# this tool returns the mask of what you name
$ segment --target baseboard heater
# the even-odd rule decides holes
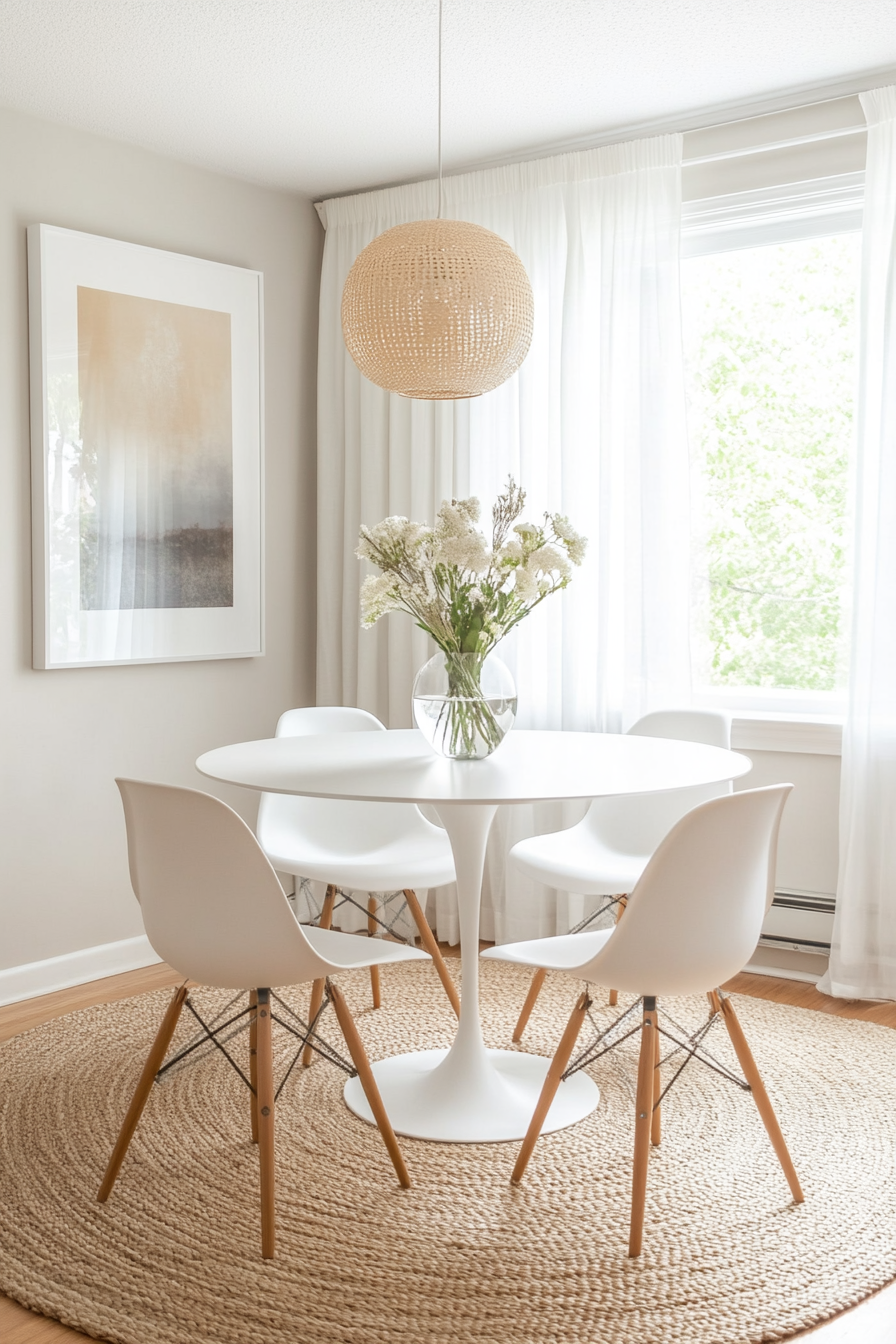
[[[830,953],[835,903],[834,897],[828,894],[792,890],[777,891],[763,925],[759,946],[826,956]]]

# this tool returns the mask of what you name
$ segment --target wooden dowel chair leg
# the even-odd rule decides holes
[[[515,1185],[521,1182],[533,1150],[570,1058],[587,1011],[592,1001],[586,989],[580,996],[565,1027],[560,1043],[549,1068],[527,1132],[517,1156],[510,1181]]]
[[[642,1033],[637,1083],[635,1135],[629,1249],[629,1257],[635,1258],[641,1253],[654,1094],[655,1054],[655,998],[645,998],[643,1002]]]
[[[314,1020],[323,1000],[325,982],[323,978],[313,981],[309,1006],[309,1025]],[[324,929],[330,929],[336,892],[336,886],[328,885],[320,919],[319,926]],[[308,1043],[303,1050],[302,1059],[302,1066],[307,1069],[312,1064],[314,1057],[314,1050]]]
[[[617,897],[617,905],[615,915],[615,922],[618,923],[626,907],[627,901],[627,894],[622,894]],[[610,989],[609,994],[609,1006],[617,1006],[618,1002],[618,991],[615,989]]]
[[[415,892],[406,888],[403,893],[409,909],[418,929],[424,948],[431,957],[438,975],[456,1016],[460,1018],[460,1001],[457,989],[449,972],[435,936],[428,922]]]
[[[381,1006],[380,968],[376,966],[369,967],[373,1008],[378,1010]],[[375,896],[371,895],[368,901],[368,935],[372,937],[376,934],[377,926],[376,916],[377,908],[377,902]]]
[[[660,1036],[658,1026],[658,1014],[654,1012],[654,1062],[653,1085],[653,1104],[651,1128],[651,1144],[658,1147],[661,1142],[661,1114],[660,1095],[662,1090],[660,1066],[661,1055]]]
[[[369,1105],[390,1157],[400,1184],[404,1188],[410,1188],[411,1182],[401,1151],[386,1111],[361,1038],[348,1005],[338,986],[330,982],[329,990],[338,1021]]]
[[[794,1202],[803,1203],[804,1196],[780,1126],[751,1051],[730,999],[726,997],[721,1000],[721,1011],[730,1038],[746,1080],[749,1084],[760,1115],[790,1187]]]
[[[257,1081],[258,1139],[260,1166],[262,1244],[262,1258],[273,1259],[275,1246],[275,1183],[274,1160],[274,1094],[270,989],[257,990]]]
[[[249,996],[250,1017],[249,1036],[249,1074],[252,1091],[250,1093],[251,1134],[253,1143],[258,1143],[258,1111],[257,1094],[258,1084],[257,1061],[257,1008],[258,1002],[257,991],[251,990]]]
[[[188,991],[185,982],[176,991],[166,1011],[140,1076],[97,1196],[99,1202],[105,1202],[110,1194],[149,1095],[156,1075],[163,1062],[178,1022]]]
[[[515,1044],[520,1042],[532,1011],[539,995],[547,973],[545,969],[541,968],[535,970],[523,1005],[512,1036],[512,1040]]]

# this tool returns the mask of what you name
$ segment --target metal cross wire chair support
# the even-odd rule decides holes
[[[588,989],[580,994],[553,1059],[510,1179],[521,1181],[552,1102],[563,1081],[640,1031],[629,1256],[641,1254],[649,1151],[661,1141],[661,1102],[688,1063],[695,1058],[751,1092],[796,1202],[803,1202],[803,1193],[770,1100],[731,1001],[718,990],[709,990],[710,1020],[691,1034],[666,1017],[672,1029],[658,1022],[657,997],[705,991],[706,985],[720,985],[741,969],[754,949],[772,895],[778,832],[783,808],[792,786],[786,784],[739,792],[697,806],[678,822],[660,844],[631,893],[626,915],[615,928],[486,949],[482,957],[558,971],[590,984],[613,984],[637,996],[635,1004],[595,1037],[570,1066],[575,1044],[592,1003]],[[745,1078],[739,1079],[707,1050],[705,1038],[719,1017],[724,1022]],[[661,1067],[683,1051],[684,1057],[665,1090],[661,1084]],[[674,1046],[665,1061],[661,1059],[661,1037]],[[640,1005],[640,1021],[627,1025]]]
[[[259,991],[252,990],[246,1006],[227,1016],[236,1003],[245,999],[243,994],[233,997],[208,1023],[200,1014],[190,993],[182,1003],[192,1014],[199,1026],[199,1031],[157,1070],[153,1081],[158,1082],[187,1059],[197,1059],[196,1052],[201,1051],[204,1057],[217,1048],[247,1087],[255,1100],[251,1105],[253,1142],[257,1142],[257,1038]],[[312,1017],[307,1023],[274,991],[270,991],[271,1000],[292,1020],[284,1022],[271,1007],[271,1019],[300,1041],[300,1045],[275,1092],[274,1101],[278,1100],[299,1059],[307,1049],[315,1052],[352,1077],[360,1076],[361,1070],[344,1059],[335,1048],[318,1033],[317,1027],[327,1007],[334,1002],[334,985],[327,979],[321,1001]],[[249,1078],[226,1048],[230,1041],[245,1031],[249,1031]]]
[[[390,934],[406,906],[456,1015],[461,1013],[458,993],[415,891],[455,882],[455,867],[446,831],[427,820],[414,804],[358,801],[264,793],[260,800],[256,830],[258,840],[277,872],[293,875],[306,898],[310,893],[309,878],[328,885],[318,927],[329,928],[334,910],[347,901],[367,915],[368,933],[373,937],[379,928]],[[280,740],[328,733],[385,732],[385,727],[375,716],[359,709],[337,706],[296,708],[281,715],[274,734]],[[375,1009],[382,1003],[378,967],[370,966],[371,990]],[[378,911],[398,902],[398,908],[383,919]],[[369,893],[364,905],[351,893]]]
[[[582,821],[564,831],[531,837],[516,844],[510,852],[511,865],[532,880],[578,895],[600,897],[603,903],[569,930],[569,934],[583,932],[608,910],[614,907],[617,922],[625,910],[627,898],[659,843],[677,821],[698,804],[731,791],[730,781],[717,784],[680,789],[650,795],[595,798]],[[630,736],[664,738],[730,749],[731,715],[707,710],[665,710],[644,715],[628,731]],[[519,1043],[545,979],[544,969],[535,970],[512,1039]],[[617,1004],[617,989],[610,989],[610,1006]]]
[[[368,935],[390,937],[414,946],[419,929],[411,906],[406,899],[407,894],[403,889],[367,894],[367,899],[362,901],[356,893],[333,884],[328,884],[322,901],[317,900],[310,880],[305,877],[296,877],[296,891],[287,897],[296,909],[300,895],[312,917],[299,921],[320,927],[322,919],[333,916],[343,905],[350,905],[366,917]],[[415,892],[410,895],[416,900]],[[328,900],[332,904],[327,908]]]
[[[428,959],[426,953],[395,943],[299,926],[275,873],[250,829],[237,814],[217,799],[197,791],[131,780],[117,780],[125,808],[131,882],[142,909],[147,936],[155,951],[185,978],[171,1000],[142,1071],[97,1196],[103,1203],[109,1196],[156,1077],[207,1044],[220,1051],[249,1087],[252,1134],[258,1144],[261,1187],[262,1257],[274,1255],[274,1111],[276,1098],[303,1051],[316,1050],[337,1066],[357,1074],[402,1186],[409,1185],[408,1174],[352,1015],[332,975],[344,969]],[[187,981],[249,993],[248,1007],[230,1015],[207,1022],[189,996]],[[305,1023],[269,986],[319,982],[322,994]],[[274,1089],[272,1027],[274,1019],[300,1043],[280,1086]],[[328,1003],[332,1004],[354,1067],[318,1034],[320,1015]],[[201,1030],[166,1066],[165,1058],[185,1002]],[[248,1079],[226,1047],[243,1020],[249,1023],[250,1070]]]

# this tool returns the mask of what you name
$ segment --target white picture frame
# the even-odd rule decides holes
[[[262,656],[264,652],[263,493],[263,278],[260,272],[38,223],[27,228],[30,336],[33,574],[33,666],[44,669]]]

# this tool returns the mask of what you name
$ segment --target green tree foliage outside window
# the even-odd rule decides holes
[[[848,668],[849,468],[853,436],[856,362],[856,303],[861,235],[845,234],[691,258],[682,267],[685,348],[694,475],[694,678],[707,685],[829,691],[845,686]]]

